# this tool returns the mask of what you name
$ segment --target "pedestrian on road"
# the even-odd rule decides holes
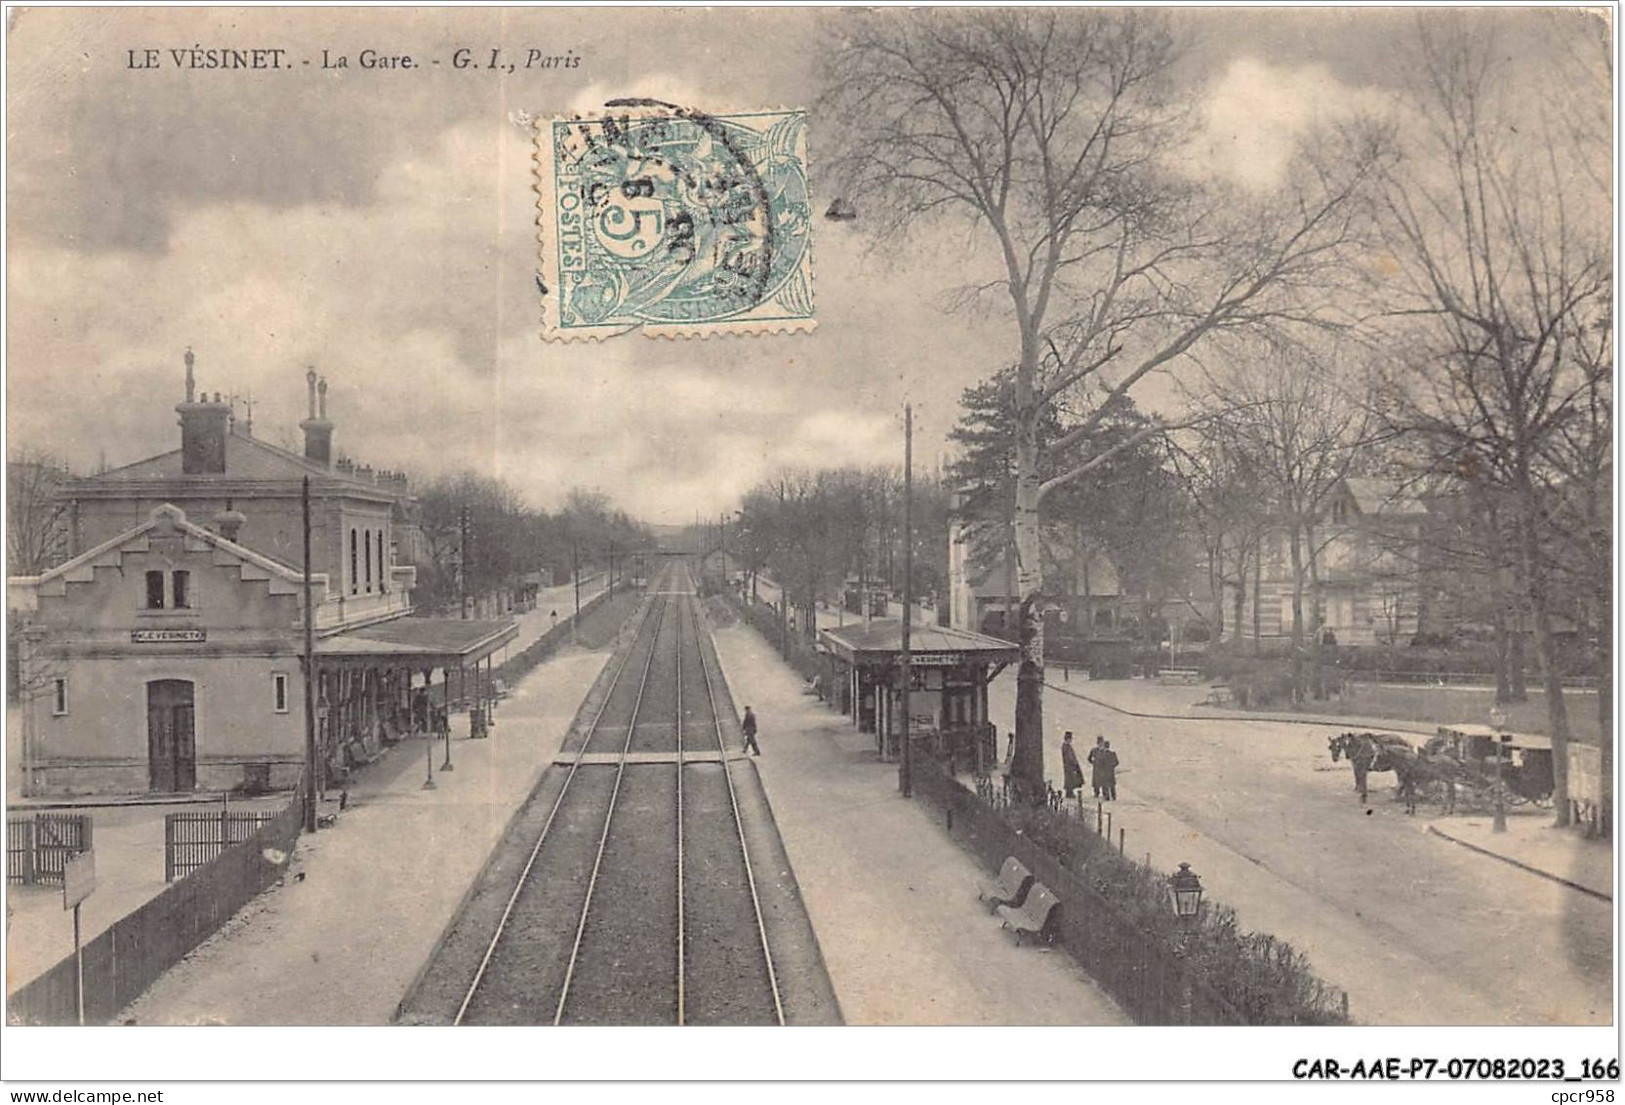
[[[1100,787],[1106,801],[1116,801],[1116,782],[1115,775],[1119,762],[1118,756],[1112,749],[1109,741],[1105,740],[1096,763],[1100,774]]]
[[[556,609],[551,611],[550,612],[550,632],[555,628],[556,628],[558,617]]]
[[[1100,757],[1105,744],[1105,737],[1097,734],[1095,747],[1090,750],[1087,757],[1087,761],[1091,766],[1091,784],[1094,798],[1098,799],[1102,797],[1102,770],[1100,762]]]
[[[1073,745],[1074,734],[1068,730],[1064,735],[1061,753],[1063,766],[1065,797],[1072,798],[1076,790],[1083,785],[1083,773]]]
[[[760,751],[756,740],[757,728],[757,720],[751,707],[746,705],[742,721],[742,729],[745,739],[744,749],[759,757]]]

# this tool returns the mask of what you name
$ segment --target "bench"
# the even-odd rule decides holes
[[[1034,880],[1034,876],[1022,863],[1012,856],[1005,859],[996,880],[983,885],[979,892],[979,900],[987,904],[990,913],[1002,905],[1017,907],[1022,906]]]
[[[997,907],[996,912],[1001,917],[1003,928],[1013,931],[1018,947],[1028,935],[1048,943],[1054,940],[1053,923],[1060,904],[1052,892],[1043,884],[1034,882],[1022,905],[1018,907],[1003,905]]]
[[[1195,683],[1200,681],[1201,677],[1200,669],[1195,668],[1161,668],[1158,672],[1158,678],[1162,681],[1177,681],[1187,683]]]

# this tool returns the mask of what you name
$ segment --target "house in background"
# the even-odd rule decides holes
[[[1419,570],[1423,526],[1429,513],[1421,500],[1396,483],[1372,478],[1345,478],[1327,496],[1314,529],[1313,545],[1317,555],[1321,597],[1319,624],[1339,645],[1406,645],[1418,629],[1423,613]],[[1226,625],[1226,639],[1253,640],[1255,623],[1261,642],[1291,638],[1294,584],[1289,535],[1282,529],[1264,534],[1256,582],[1249,580],[1240,624]],[[1303,613],[1306,623],[1313,617],[1307,559],[1311,542],[1304,539]],[[1234,610],[1235,587],[1226,585],[1225,610]]]

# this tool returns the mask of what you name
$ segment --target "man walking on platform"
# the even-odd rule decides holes
[[[742,721],[742,729],[745,739],[744,746],[745,750],[759,756],[760,752],[756,739],[757,729],[757,720],[751,707],[746,705]]]

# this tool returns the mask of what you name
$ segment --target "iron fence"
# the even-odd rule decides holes
[[[261,828],[279,816],[278,812],[255,811],[232,811],[223,807],[217,811],[187,811],[168,814],[165,818],[165,882],[172,882],[184,878],[219,857],[228,847],[247,841]]]
[[[33,815],[7,818],[7,882],[25,885],[62,882],[64,868],[68,858],[92,847],[93,823],[90,815],[41,812]]]

